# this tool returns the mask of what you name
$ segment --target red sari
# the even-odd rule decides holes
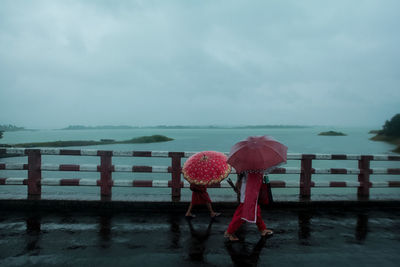
[[[199,205],[204,204],[211,203],[211,200],[207,192],[207,188],[208,187],[199,185],[192,184],[191,183],[190,188],[192,192],[192,205]]]
[[[245,188],[242,186],[241,202],[235,212],[231,222],[230,223],[227,232],[232,235],[244,222],[256,223],[257,226],[260,231],[263,231],[266,227],[261,215],[261,211],[260,207],[258,203],[258,197],[260,189],[262,182],[262,174],[258,173],[248,173],[247,175]]]

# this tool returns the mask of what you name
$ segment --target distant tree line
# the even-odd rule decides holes
[[[390,121],[388,119],[383,126],[383,129],[379,131],[378,135],[384,135],[390,137],[400,137],[400,114],[397,114],[393,117],[392,117]]]
[[[65,128],[62,128],[62,130],[88,130],[105,129],[134,129],[139,127],[128,126],[124,125],[114,126],[110,125],[98,126],[91,126],[75,125],[71,125]]]
[[[25,128],[23,127],[19,127],[14,125],[8,124],[10,125],[0,125],[0,130],[1,132],[12,131],[16,131],[25,130]]]
[[[385,123],[382,128],[382,130],[372,132],[372,133],[376,133],[376,135],[369,139],[376,141],[383,141],[391,143],[397,145],[397,148],[392,151],[399,153],[400,153],[400,114],[396,114],[396,115],[392,117],[390,121],[388,119]]]

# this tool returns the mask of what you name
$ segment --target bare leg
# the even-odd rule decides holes
[[[185,215],[187,217],[194,217],[194,216],[191,212],[193,206],[191,202],[190,204],[187,211]]]
[[[220,213],[215,212],[212,208],[211,203],[206,203],[206,205],[209,211],[210,211],[210,215],[212,218],[216,217],[220,215]]]

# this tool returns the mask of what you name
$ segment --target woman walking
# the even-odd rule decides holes
[[[231,222],[224,236],[231,241],[237,241],[238,239],[235,233],[240,226],[245,222],[255,223],[257,226],[262,236],[272,235],[273,231],[267,228],[261,216],[261,211],[258,202],[258,198],[261,187],[264,172],[268,172],[279,165],[286,162],[287,156],[287,147],[269,136],[251,136],[244,140],[237,143],[232,147],[227,160],[228,164],[235,168],[236,172],[239,173],[238,186],[240,186],[240,203],[235,212]]]
[[[214,211],[211,204],[211,200],[207,192],[207,186],[219,182],[227,177],[231,170],[231,166],[226,161],[226,155],[220,152],[214,151],[202,151],[204,152],[199,152],[191,156],[184,164],[182,171],[184,177],[190,184],[190,188],[192,192],[192,200],[185,215],[187,219],[196,217],[191,212],[194,205],[206,205],[212,218],[219,216],[221,214]]]
[[[248,222],[256,224],[262,236],[268,236],[273,234],[273,231],[267,228],[261,216],[261,211],[260,207],[258,203],[258,193],[261,187],[261,183],[259,183],[257,175],[242,173],[238,174],[238,180],[236,184],[240,197],[240,203],[236,210],[230,223],[227,230],[224,235],[227,238],[231,241],[237,241],[239,240],[235,233],[243,223]],[[249,181],[248,176],[251,176]]]
[[[206,206],[210,213],[210,217],[213,218],[218,216],[222,213],[215,212],[212,207],[211,202],[211,200],[208,193],[207,192],[207,187],[205,186],[192,184],[191,183],[190,188],[192,192],[192,199],[187,211],[185,215],[186,218],[193,218],[196,216],[195,215],[191,213],[193,206],[198,205],[206,205]]]

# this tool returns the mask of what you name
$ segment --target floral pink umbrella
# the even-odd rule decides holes
[[[210,185],[219,182],[228,176],[231,171],[231,166],[227,163],[227,159],[226,155],[220,152],[214,151],[202,151],[204,152],[199,152],[191,156],[184,164],[182,172],[184,177],[188,182],[192,184],[203,185]]]

